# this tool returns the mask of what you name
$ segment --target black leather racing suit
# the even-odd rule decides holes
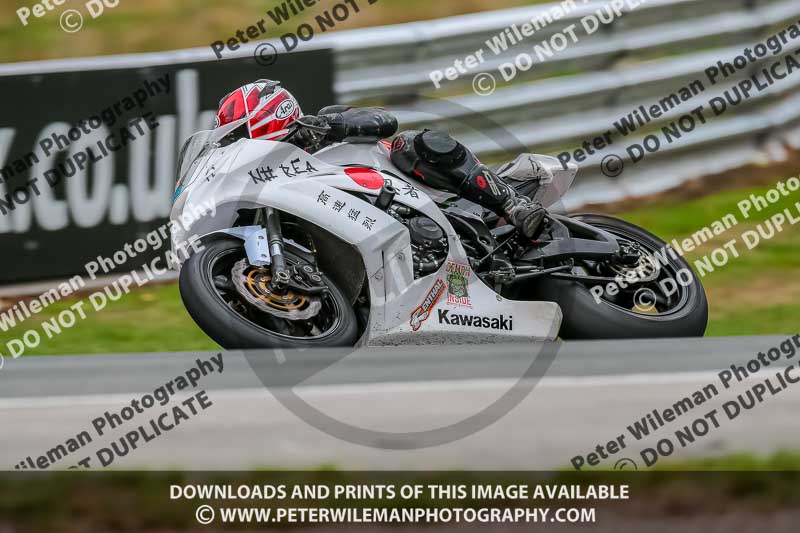
[[[478,160],[472,152],[445,132],[432,130],[402,132],[392,141],[391,160],[398,168],[431,187],[451,192],[476,203],[504,217],[526,236],[533,238],[546,213],[542,206],[519,194],[506,182]],[[320,110],[317,116],[305,116],[304,120],[320,125],[330,125],[330,131],[323,137],[304,129],[288,141],[312,152],[332,142],[371,143],[393,136],[398,128],[397,119],[391,113],[379,108],[352,108],[345,106],[329,106]]]

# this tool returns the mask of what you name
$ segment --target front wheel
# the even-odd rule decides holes
[[[269,267],[253,267],[247,263],[242,240],[220,239],[205,243],[204,248],[187,260],[180,273],[179,288],[186,309],[201,329],[225,349],[292,348],[353,346],[357,336],[357,322],[354,310],[340,289],[326,276],[299,255],[287,249],[285,253],[286,266],[301,274],[307,272],[319,277],[328,290],[315,294],[308,294],[290,288],[278,293],[272,289]]]
[[[631,265],[583,261],[576,264],[580,275],[623,280],[609,287],[607,282],[582,282],[554,279],[542,279],[535,287],[536,298],[559,303],[564,316],[560,336],[565,339],[613,339],[632,338],[699,337],[704,335],[708,320],[708,304],[702,284],[686,260],[676,253],[670,253],[665,242],[642,228],[616,218],[597,214],[582,214],[571,217],[616,236],[621,245],[636,251],[642,259]],[[624,283],[627,278],[634,283]]]

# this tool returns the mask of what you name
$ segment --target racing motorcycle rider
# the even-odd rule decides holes
[[[258,80],[235,90],[221,100],[216,122],[219,127],[252,115],[248,121],[228,135],[231,141],[242,137],[291,143],[311,153],[331,144],[340,142],[359,143],[374,143],[392,136],[398,131],[397,118],[383,109],[367,107],[359,108],[337,105],[323,107],[316,116],[303,114],[294,96],[276,81]],[[435,189],[451,192],[494,212],[514,225],[525,236],[533,238],[547,212],[541,205],[520,194],[494,172],[480,162],[472,152],[445,132],[432,130],[402,132],[394,139],[391,149],[391,160],[397,167]]]

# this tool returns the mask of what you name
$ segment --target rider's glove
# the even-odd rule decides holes
[[[310,149],[314,151],[319,148],[325,139],[325,135],[307,128],[301,127],[293,137],[292,141],[299,146]],[[328,126],[328,122],[324,118],[312,115],[303,115],[303,121],[315,126],[324,127]]]

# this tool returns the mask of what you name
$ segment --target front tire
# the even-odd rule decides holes
[[[180,293],[186,309],[200,328],[216,342],[226,349],[295,348],[353,346],[357,339],[357,320],[354,310],[340,289],[323,273],[321,277],[330,290],[323,296],[324,304],[317,317],[303,322],[274,317],[254,309],[238,298],[232,283],[226,283],[223,277],[231,275],[231,265],[245,257],[243,241],[231,239],[220,239],[207,242],[202,250],[190,257],[182,267],[179,280]],[[285,253],[287,264],[305,263],[301,257],[287,249]],[[305,335],[298,334],[307,331]]]
[[[708,302],[701,282],[687,261],[682,256],[665,253],[666,264],[661,267],[674,279],[684,279],[690,275],[691,283],[678,283],[680,292],[675,295],[676,302],[672,308],[650,312],[625,307],[601,298],[599,303],[586,284],[568,280],[547,279],[540,281],[535,288],[536,298],[559,303],[564,315],[560,335],[563,339],[606,339],[702,337],[706,330],[708,319]],[[666,249],[666,243],[656,236],[637,226],[616,218],[597,214],[582,214],[572,217],[582,222],[609,232],[618,237],[636,242],[651,252]],[[678,275],[683,270],[683,276]]]

